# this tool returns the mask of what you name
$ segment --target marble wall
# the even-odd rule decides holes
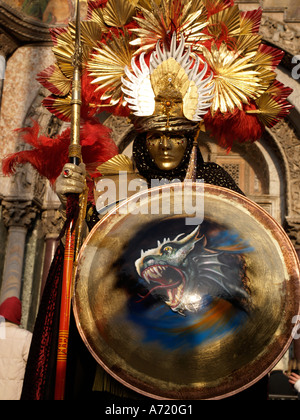
[[[1,292],[0,301],[11,296],[17,296],[23,299],[23,325],[32,329],[39,302],[42,285],[43,268],[47,241],[51,235],[47,226],[49,214],[57,209],[60,203],[46,180],[41,178],[28,164],[17,169],[15,175],[11,177],[0,176],[1,222],[0,230],[4,233],[0,236],[1,257],[0,269],[1,275]],[[40,104],[46,93],[36,79],[37,74],[53,63],[54,59],[51,47],[44,46],[25,46],[17,49],[8,60],[5,75],[1,106],[0,125],[0,159],[14,152],[28,148],[22,141],[16,129],[29,125],[31,118],[37,120],[42,127],[47,128],[52,115]],[[3,249],[9,250],[4,254]]]

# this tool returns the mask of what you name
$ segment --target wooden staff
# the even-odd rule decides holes
[[[55,389],[55,400],[63,400],[65,395],[66,372],[67,364],[71,303],[73,288],[73,272],[75,251],[76,231],[76,217],[73,217],[66,231],[66,236],[63,275],[61,302],[59,330]],[[73,68],[72,99],[71,103],[72,107],[71,126],[71,140],[69,150],[69,161],[77,165],[81,162],[80,129],[81,90],[81,67],[82,55],[80,25],[80,17],[79,0],[77,0],[76,11],[76,33],[75,48],[73,60]],[[71,197],[68,198],[67,211],[70,206]],[[75,205],[79,205],[79,197]]]

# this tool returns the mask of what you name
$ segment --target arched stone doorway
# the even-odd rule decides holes
[[[245,195],[265,209],[270,214],[280,223],[284,221],[285,207],[285,199],[282,193],[284,190],[284,179],[277,156],[273,152],[268,143],[263,139],[259,142],[252,144],[236,144],[229,153],[217,144],[217,142],[205,135],[200,142],[200,147],[205,161],[211,161],[215,162],[225,169],[233,178]]]

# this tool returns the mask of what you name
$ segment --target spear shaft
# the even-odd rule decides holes
[[[71,141],[69,149],[69,157],[71,163],[79,164],[81,160],[80,132],[80,121],[81,99],[81,77],[82,55],[81,39],[80,18],[79,0],[77,0],[76,17],[76,33],[75,48],[73,62],[74,71],[73,72],[72,94],[72,98],[71,105],[72,103],[71,126]]]
[[[66,231],[64,262],[60,314],[56,372],[55,391],[55,400],[63,400],[65,395],[66,376],[70,321],[71,303],[73,288],[73,274],[75,250],[76,232],[76,228],[77,217],[72,217],[69,225]],[[73,66],[72,99],[71,104],[72,108],[71,119],[71,139],[69,149],[69,162],[78,165],[81,161],[80,128],[81,92],[81,69],[82,53],[81,46],[80,17],[79,0],[77,0],[76,13],[76,31],[75,48],[73,60]],[[73,206],[79,206],[79,195],[77,194],[74,201],[74,196],[68,195],[67,214],[68,221],[68,210]]]

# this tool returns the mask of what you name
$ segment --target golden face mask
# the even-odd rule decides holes
[[[152,133],[147,135],[146,142],[147,148],[151,157],[159,169],[164,170],[173,170],[179,165],[183,158],[186,150],[187,144],[187,139],[183,136],[179,134],[161,133]]]

